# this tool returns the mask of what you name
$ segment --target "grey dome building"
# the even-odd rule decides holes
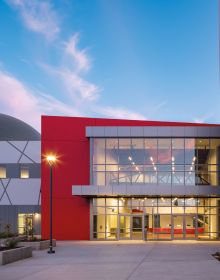
[[[41,135],[34,128],[22,121],[8,115],[0,114],[0,232],[4,231],[6,226],[9,226],[11,231],[23,234],[27,229],[27,225],[34,229],[34,234],[40,234],[40,222],[41,218],[40,201],[40,187],[41,181],[40,177],[41,153]]]

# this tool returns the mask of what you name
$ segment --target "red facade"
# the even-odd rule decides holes
[[[42,116],[42,184],[41,188],[42,192],[42,238],[49,238],[49,167],[45,159],[45,155],[50,154],[56,154],[59,159],[53,169],[53,238],[60,240],[89,240],[90,222],[89,203],[89,199],[78,197],[72,195],[72,185],[89,185],[89,165],[90,161],[89,154],[89,140],[85,135],[86,126],[196,126],[204,126],[204,124],[169,122],[139,121],[104,119],[85,118],[75,117],[58,117]]]

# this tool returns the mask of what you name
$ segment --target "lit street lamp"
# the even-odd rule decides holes
[[[52,183],[53,167],[56,161],[56,156],[52,155],[48,155],[46,158],[47,161],[50,167],[50,243],[48,253],[50,254],[55,253],[55,250],[53,250],[53,245],[52,241],[53,243],[52,237],[53,239],[52,232]]]

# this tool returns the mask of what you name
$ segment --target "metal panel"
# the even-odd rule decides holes
[[[216,127],[208,126],[184,126],[186,127],[180,126],[130,126],[100,127],[89,127],[86,130],[86,136],[89,137],[220,137],[220,127],[214,126]]]
[[[188,128],[186,125],[185,130],[185,137],[197,137],[197,127],[193,127],[189,126]]]
[[[113,195],[120,196],[125,195],[123,196],[142,195],[165,195],[169,196],[170,195],[174,196],[178,195],[182,196],[187,195],[205,195],[205,196],[213,194],[214,195],[220,195],[220,187],[212,186],[191,186],[177,185],[173,186],[169,185],[163,185],[165,186],[151,184],[147,185],[143,184],[122,184],[124,185],[111,186],[105,187],[107,186],[72,186],[72,194],[75,195],[93,196],[104,195],[108,196],[112,194]]]
[[[93,136],[93,132],[92,134],[93,130],[93,127],[86,127],[86,136],[92,137]]]
[[[210,137],[210,127],[206,126],[207,127],[197,127],[197,136],[200,137]]]
[[[114,188],[111,186],[103,186],[105,187],[101,186],[98,186],[98,195],[102,195],[111,196],[113,192],[112,189]]]
[[[115,126],[111,127],[105,127],[105,137],[117,137],[118,136],[118,132],[117,127],[113,127]]]
[[[185,128],[183,127],[173,126],[175,127],[171,127],[171,136],[174,137],[185,137]]]
[[[158,127],[158,137],[171,137],[171,127]]]
[[[104,137],[105,133],[105,128],[100,126],[99,127],[97,126],[95,127],[93,127],[93,131],[92,132],[93,136],[102,137]]]
[[[126,186],[126,184],[121,184],[123,185],[116,185],[112,187],[112,194],[115,195],[120,195],[118,194],[124,195],[122,194],[127,193]]]
[[[144,127],[143,129],[144,137],[157,137],[157,127],[151,126],[147,127]]]
[[[220,137],[220,127],[218,126],[212,126],[214,127],[210,127],[210,137]]]
[[[144,132],[143,127],[131,127],[131,137],[143,137],[144,136]]]
[[[118,133],[118,137],[130,137],[131,135],[130,127],[119,127],[117,128],[118,132],[117,135]]]
[[[82,190],[82,186],[76,186],[72,187],[72,195],[83,195]]]

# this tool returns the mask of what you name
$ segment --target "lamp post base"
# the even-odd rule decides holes
[[[49,247],[49,249],[47,253],[50,254],[51,254],[55,253],[55,250],[53,250],[52,241],[51,244]]]
[[[55,253],[55,250],[51,250],[47,251],[48,254],[52,254]]]

